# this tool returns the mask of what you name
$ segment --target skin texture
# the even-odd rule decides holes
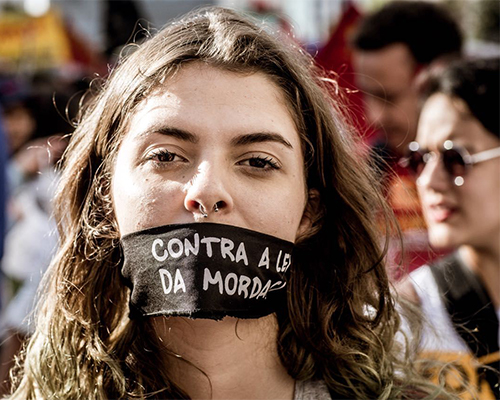
[[[251,229],[294,242],[299,229],[307,197],[300,141],[292,119],[278,89],[262,75],[241,76],[198,65],[193,65],[185,68],[165,87],[143,102],[132,119],[117,156],[113,181],[114,205],[121,235],[142,229],[167,224],[195,222],[218,222]],[[200,203],[209,213],[209,218],[203,218],[199,209]],[[176,130],[191,136],[193,141],[182,139]],[[162,154],[165,150],[176,155],[169,161],[168,155]],[[217,214],[212,211],[216,202],[220,210]]]
[[[262,74],[240,75],[195,63],[182,68],[179,73],[144,101],[133,116],[117,155],[112,182],[112,192],[116,217],[121,235],[142,229],[167,224],[197,222],[215,222],[247,228],[291,241],[308,229],[309,220],[303,217],[307,196],[300,139],[291,116],[279,90]],[[293,397],[294,383],[280,362],[276,347],[276,323],[273,315],[255,320],[239,320],[227,317],[221,321],[160,318],[155,319],[156,331],[168,349],[193,363],[196,367],[186,364],[178,357],[172,357],[170,372],[192,398],[206,398],[209,392],[216,398],[278,398],[289,399]],[[200,205],[209,213],[208,219],[201,216]],[[219,212],[213,212],[214,203],[218,203]],[[250,383],[260,381],[258,388]]]
[[[397,43],[385,47],[379,50],[364,51],[358,50],[354,51],[353,57],[357,85],[365,94],[365,110],[368,123],[379,130],[388,147],[398,155],[402,155],[410,142],[414,140],[416,134],[418,115],[418,93],[414,85],[416,70],[416,63],[407,46],[401,43]]]
[[[431,244],[437,248],[458,248],[470,267],[481,276],[495,304],[500,305],[498,286],[500,282],[499,266],[500,252],[500,157],[474,165],[464,177],[465,181],[462,187],[455,186],[440,161],[433,159],[427,164],[417,182],[419,194],[422,203],[424,216],[426,220]],[[424,105],[420,119],[417,140],[421,147],[436,151],[441,148],[444,141],[451,140],[456,144],[466,148],[472,154],[500,146],[500,140],[485,129],[481,123],[471,115],[465,103],[461,100],[438,93],[431,96]]]

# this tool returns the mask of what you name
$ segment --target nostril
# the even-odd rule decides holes
[[[198,213],[202,215],[202,216],[206,218],[212,213],[217,213],[221,211],[227,207],[227,203],[225,201],[221,201],[215,202],[211,207],[208,202],[194,200],[190,200],[185,203],[186,205],[186,209],[194,213]]]
[[[193,200],[189,200],[191,201],[187,201],[186,206],[186,208],[190,211],[196,211],[200,210],[201,205],[202,204],[197,201]]]
[[[218,201],[220,202],[216,202],[214,205],[214,212],[217,212],[215,213],[219,212],[219,207],[223,208],[222,207],[222,202]]]
[[[213,208],[214,212],[218,212],[222,209],[226,207],[226,203],[223,201],[219,201],[215,203]]]

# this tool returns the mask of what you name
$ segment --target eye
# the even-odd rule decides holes
[[[149,155],[148,153],[147,160],[151,160],[158,163],[163,163],[182,162],[187,161],[182,157],[175,153],[169,151],[163,148],[152,150]]]
[[[269,156],[253,156],[249,158],[244,160],[243,160],[238,163],[240,165],[247,166],[258,169],[267,170],[279,170],[280,166],[276,160]]]
[[[384,98],[385,103],[387,103],[392,104],[396,102],[397,98],[398,97],[392,94],[386,94]]]

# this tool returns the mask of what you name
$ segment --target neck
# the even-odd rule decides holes
[[[155,329],[171,352],[181,357],[168,356],[169,373],[174,381],[193,399],[246,399],[250,398],[269,399],[293,399],[294,381],[287,373],[280,361],[277,350],[277,324],[273,315],[262,318],[243,320],[227,317],[220,321],[200,319],[194,320],[178,317],[155,319]]]
[[[460,255],[468,266],[480,277],[496,309],[500,308],[500,293],[498,289],[500,286],[500,256],[498,247],[493,249],[480,248],[464,245],[459,248]]]

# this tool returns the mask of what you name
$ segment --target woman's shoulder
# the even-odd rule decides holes
[[[334,398],[326,384],[323,380],[306,380],[304,381],[296,381],[295,388],[294,400],[308,400],[312,399],[319,400],[333,400]]]
[[[454,329],[451,319],[447,312],[443,297],[440,292],[438,285],[431,270],[432,266],[427,265],[423,265],[416,270],[412,271],[406,279],[406,283],[401,284],[407,286],[400,291],[400,295],[418,305],[424,321],[422,335],[420,339],[422,350],[433,351],[437,350],[442,351],[467,352],[467,348]],[[408,296],[409,291],[412,293],[413,299]]]
[[[429,265],[422,265],[401,279],[395,286],[397,292],[400,297],[411,302],[412,304],[421,305],[422,297],[422,288],[433,288],[435,285],[433,277]]]

